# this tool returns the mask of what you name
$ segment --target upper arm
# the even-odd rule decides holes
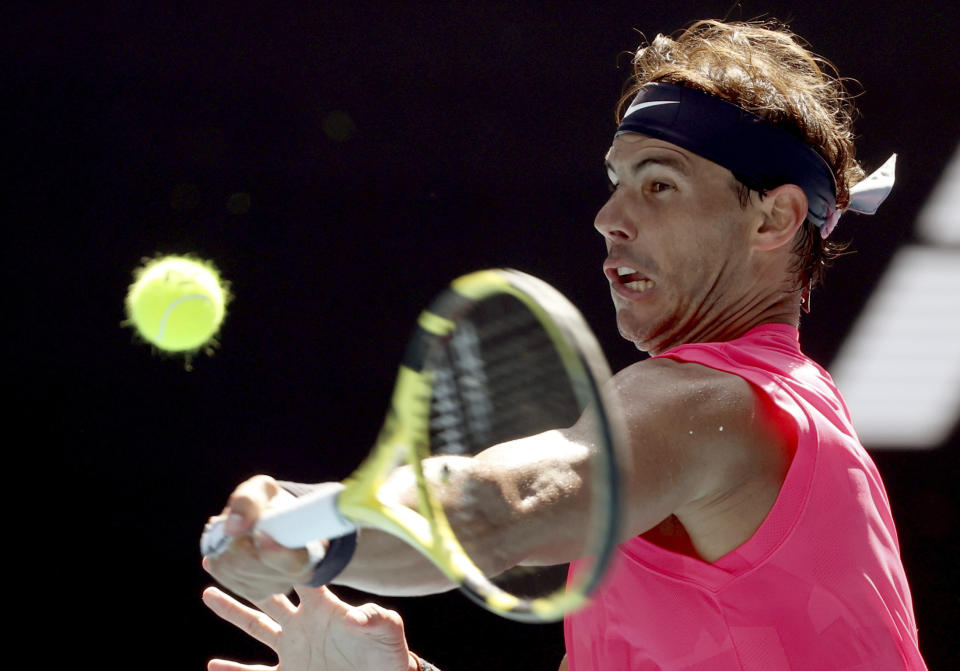
[[[770,451],[768,424],[762,400],[755,389],[743,378],[696,364],[679,362],[668,359],[652,359],[623,369],[613,380],[624,414],[628,463],[624,466],[625,516],[623,539],[643,533],[670,516],[722,495],[755,477],[765,477],[768,469],[764,455]]]

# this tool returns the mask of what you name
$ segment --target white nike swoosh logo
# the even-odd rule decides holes
[[[624,119],[637,111],[649,107],[668,104],[679,104],[680,101],[662,100],[664,101],[653,101],[638,103],[629,107],[626,111],[623,117]]]

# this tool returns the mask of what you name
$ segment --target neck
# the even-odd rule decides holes
[[[798,329],[800,318],[800,292],[790,289],[773,294],[742,295],[738,301],[724,305],[701,305],[699,309],[691,311],[685,319],[679,320],[670,328],[665,328],[659,336],[646,343],[637,343],[638,348],[653,355],[660,354],[674,347],[684,344],[708,342],[722,342],[737,339],[758,326],[765,324],[786,324]]]

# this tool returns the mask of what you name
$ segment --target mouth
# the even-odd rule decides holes
[[[632,291],[641,293],[654,287],[656,282],[644,276],[634,268],[626,266],[618,266],[607,270],[607,274],[613,282]]]

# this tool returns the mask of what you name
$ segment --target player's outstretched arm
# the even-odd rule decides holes
[[[236,626],[274,651],[278,659],[276,666],[251,665],[220,659],[210,660],[208,671],[418,671],[418,663],[407,647],[402,620],[397,613],[371,603],[356,607],[346,604],[326,588],[297,588],[300,604],[295,606],[286,596],[273,596],[258,603],[260,610],[246,606],[213,586],[203,592],[203,602],[218,616]]]
[[[627,457],[620,466],[624,493],[620,538],[624,540],[646,532],[674,514],[684,522],[706,520],[711,533],[691,538],[699,555],[709,561],[732,550],[751,536],[774,503],[790,459],[783,438],[775,428],[776,418],[759,392],[739,377],[697,365],[658,359],[636,364],[617,374],[612,383],[624,411]],[[586,414],[576,426],[494,446],[472,458],[448,461],[431,459],[423,468],[429,480],[446,483],[436,487],[450,521],[466,552],[486,574],[492,575],[517,565],[553,565],[580,558],[592,523],[590,482],[590,413]],[[364,531],[353,559],[336,581],[370,592],[416,594],[417,581],[397,582],[390,568],[404,544],[384,533]],[[401,471],[392,491],[384,492],[404,504],[411,491],[412,479],[405,488]]]
[[[705,508],[720,500],[728,516],[710,523],[719,531],[697,550],[706,558],[723,555],[751,536],[775,499],[788,461],[778,457],[782,450],[770,448],[777,441],[757,395],[743,379],[696,365],[653,359],[620,372],[613,382],[624,409],[630,463],[622,471],[625,494],[623,539],[645,532],[670,516]],[[556,564],[576,559],[590,525],[590,449],[577,430],[588,417],[569,431],[554,431],[493,447],[475,457],[433,457],[424,464],[428,479],[445,483],[437,488],[450,521],[470,557],[490,576],[518,564]],[[230,589],[255,600],[309,581],[311,575],[306,552],[284,549],[264,536],[246,535],[260,513],[284,495],[276,481],[259,475],[238,487],[228,503],[228,533],[239,537],[229,551],[209,561],[211,575]],[[373,529],[362,529],[354,557],[335,581],[369,592],[399,595],[427,594],[453,587],[430,562],[401,540]],[[400,469],[380,493],[402,503],[414,495],[412,476]]]

